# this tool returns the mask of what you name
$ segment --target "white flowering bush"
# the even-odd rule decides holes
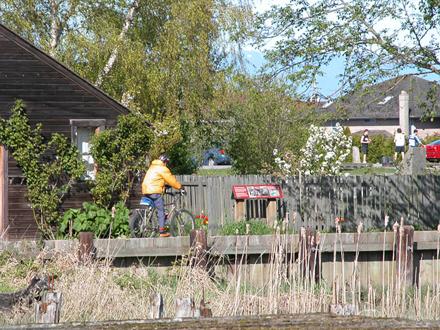
[[[268,174],[279,177],[279,178],[297,175],[298,173],[300,162],[299,158],[290,151],[288,151],[283,154],[278,151],[278,149],[274,149],[273,154],[275,157],[274,161],[274,165],[265,164],[264,168],[260,172],[264,174]]]
[[[350,153],[352,146],[352,136],[346,136],[342,127],[338,124],[334,129],[327,129],[311,125],[310,130],[310,135],[307,141],[305,148],[300,150],[303,154],[299,164],[302,172],[307,175],[315,174],[320,175],[338,175],[342,164]]]

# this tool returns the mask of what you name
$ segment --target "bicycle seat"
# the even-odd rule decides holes
[[[143,206],[154,207],[154,203],[153,200],[148,197],[142,196],[144,197],[141,197],[140,201],[140,205]]]

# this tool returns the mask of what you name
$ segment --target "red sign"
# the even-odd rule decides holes
[[[262,199],[281,198],[283,197],[281,189],[279,185],[238,185],[232,187],[233,193],[235,199]]]

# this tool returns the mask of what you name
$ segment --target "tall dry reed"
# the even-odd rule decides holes
[[[164,300],[164,317],[174,318],[176,297],[193,297],[197,306],[203,298],[216,317],[229,316],[327,312],[331,303],[353,303],[359,315],[382,317],[408,317],[418,319],[438,319],[440,310],[439,263],[433,268],[431,286],[424,285],[419,277],[418,288],[403,286],[398,277],[399,269],[393,270],[396,263],[394,251],[391,262],[385,263],[385,251],[383,256],[382,283],[374,287],[369,280],[366,287],[361,284],[358,263],[359,252],[358,248],[362,225],[358,226],[358,238],[355,259],[350,277],[343,275],[337,280],[315,282],[314,270],[318,267],[321,256],[320,247],[325,240],[325,235],[317,235],[317,258],[300,258],[296,256],[311,256],[303,250],[307,246],[314,246],[313,241],[298,245],[298,236],[277,230],[272,238],[269,265],[263,265],[263,255],[255,263],[250,263],[246,243],[243,251],[237,251],[233,262],[229,262],[226,256],[213,255],[209,261],[213,268],[213,274],[197,268],[189,267],[186,258],[179,260],[174,266],[159,270],[155,267],[135,266],[128,268],[113,268],[108,260],[79,264],[75,254],[60,253],[47,262],[43,262],[43,256],[25,264],[21,263],[11,255],[0,262],[1,285],[7,284],[11,291],[23,288],[35,272],[58,275],[55,284],[55,290],[63,294],[61,322],[91,322],[109,320],[148,319],[149,315],[149,296],[151,292],[162,293]],[[0,324],[33,323],[33,310],[16,308],[11,314],[0,314]],[[348,265],[342,254],[340,263],[336,259],[336,244],[335,240],[333,272]],[[339,248],[343,254],[342,233],[338,233]],[[437,254],[440,249],[440,225],[438,229]],[[396,228],[392,245],[396,245]],[[385,276],[385,267],[391,268]]]

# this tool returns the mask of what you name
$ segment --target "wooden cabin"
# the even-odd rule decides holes
[[[101,130],[115,126],[119,115],[129,114],[130,110],[74,72],[0,23],[0,117],[8,118],[17,99],[23,100],[31,126],[42,122],[42,134],[47,135],[56,132],[71,138],[72,143],[76,143],[84,159],[89,161],[89,174],[93,175],[94,167],[93,160],[88,153],[88,142],[91,134],[96,134]],[[25,197],[26,189],[23,175],[5,147],[0,144],[0,241],[35,240],[40,239],[40,234],[35,222],[32,211]],[[65,204],[64,208],[80,208],[84,201],[91,201],[91,197],[87,191],[76,190]]]

